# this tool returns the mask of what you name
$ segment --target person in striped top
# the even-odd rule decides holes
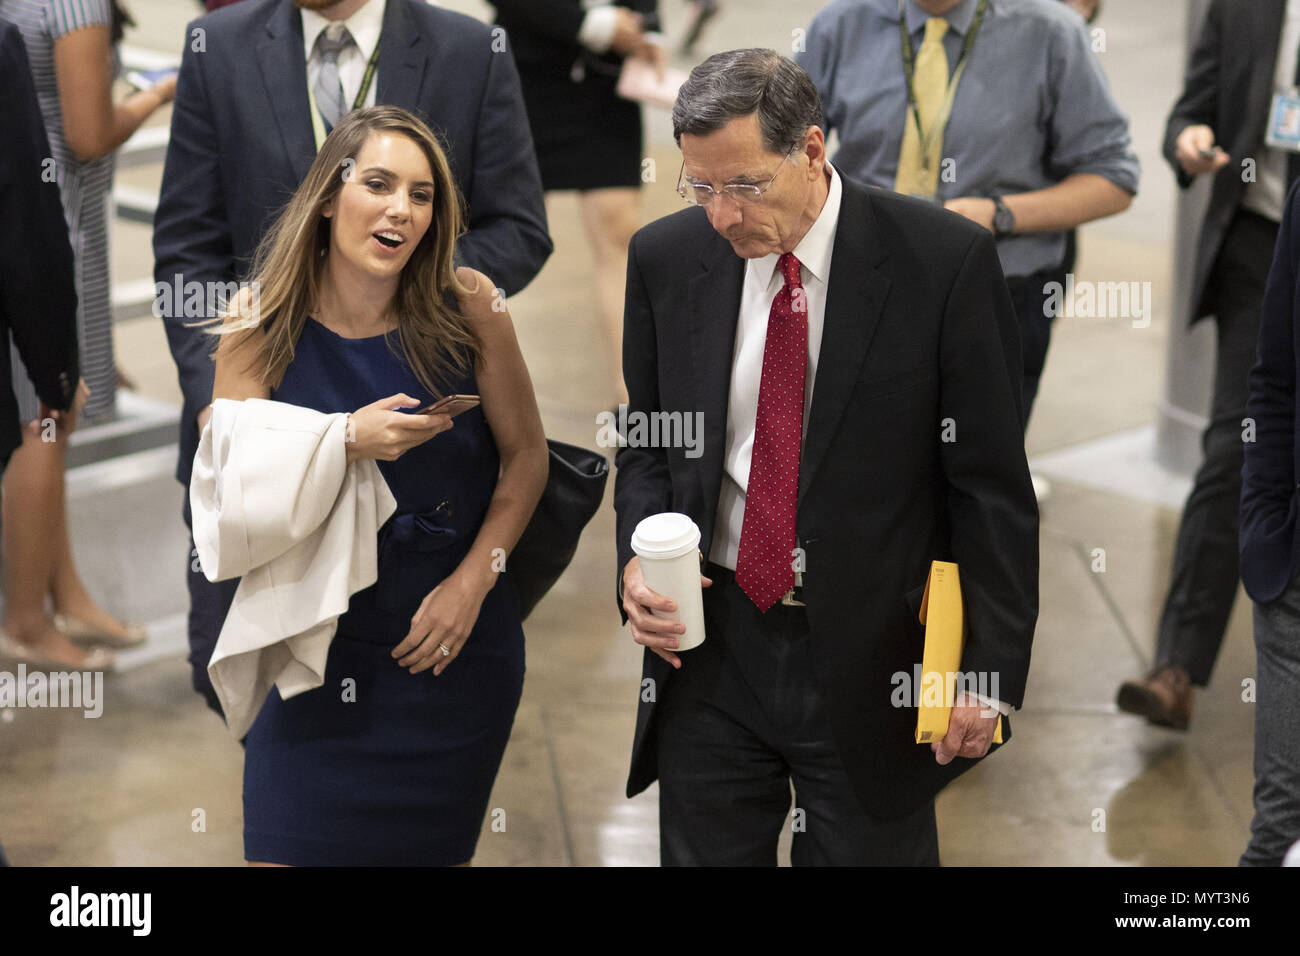
[[[111,88],[119,67],[116,46],[131,19],[115,0],[0,0],[0,19],[13,23],[22,34],[51,150],[49,169],[57,181],[74,256],[78,303],[77,326],[85,402],[79,421],[94,425],[113,418],[118,377],[114,359],[110,299],[108,222],[115,150],[175,93],[174,77],[114,103]],[[87,593],[74,564],[67,534],[63,491],[68,429],[55,427],[50,437],[40,402],[16,350],[12,353],[13,383],[25,435],[6,472],[3,487],[4,624],[7,649],[30,660],[76,667],[112,665],[111,654],[98,649],[92,656],[77,643],[126,647],[145,640],[144,629],[117,621]],[[44,609],[47,593],[56,613],[52,622]]]

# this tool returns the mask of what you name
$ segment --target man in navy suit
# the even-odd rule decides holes
[[[479,21],[414,0],[252,0],[204,16],[188,25],[154,234],[155,279],[168,293],[159,297],[169,342],[184,398],[177,477],[186,487],[213,386],[212,343],[202,330],[184,325],[208,316],[176,314],[190,289],[242,279],[261,236],[304,177],[324,135],[348,108],[381,104],[400,106],[417,114],[441,137],[456,181],[466,200],[468,231],[457,244],[460,263],[483,271],[508,295],[518,292],[536,275],[551,251],[541,185],[516,69],[503,41]],[[202,575],[191,544],[188,577],[191,599],[189,634],[194,687],[220,711],[205,669],[238,581],[211,583]],[[182,513],[190,525],[188,491]]]
[[[1296,324],[1300,311],[1300,180],[1289,190],[1262,302],[1256,363],[1250,373],[1246,423],[1254,428],[1254,440],[1244,442],[1239,542],[1240,568],[1244,586],[1255,604],[1254,637],[1257,651],[1254,772],[1254,814],[1251,839],[1240,865],[1279,866],[1291,846],[1300,840],[1300,588],[1296,584],[1300,550],[1296,547],[1298,483],[1296,398],[1300,365],[1296,350]]]

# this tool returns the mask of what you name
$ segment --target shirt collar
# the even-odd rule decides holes
[[[817,218],[792,252],[803,267],[815,278],[825,284],[828,280],[841,203],[842,187],[838,172],[828,163],[831,175],[827,197]],[[769,285],[776,270],[779,257],[778,253],[771,253],[766,256],[748,261],[747,265],[765,288]]]
[[[382,29],[387,0],[369,0],[343,22],[356,43],[363,61],[368,61],[373,54]],[[306,58],[310,61],[318,35],[333,22],[312,10],[300,9]]]
[[[978,0],[962,0],[941,18],[948,21],[951,30],[964,37],[973,20]],[[908,31],[912,34],[922,30],[930,16],[912,0],[906,0],[906,14]],[[895,23],[898,19],[898,0],[878,0],[879,4],[887,11],[888,18]]]

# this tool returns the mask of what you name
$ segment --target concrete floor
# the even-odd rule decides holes
[[[1183,3],[1151,0],[1142,4],[1108,5],[1102,20],[1107,50],[1098,55],[1131,122],[1144,173],[1141,193],[1128,213],[1082,230],[1080,279],[1152,281],[1156,305],[1152,326],[1136,330],[1125,320],[1061,319],[1028,438],[1029,453],[1047,464],[1063,449],[1074,456],[1042,513],[1041,617],[1024,711],[1017,719],[1014,745],[953,784],[939,799],[939,832],[945,864],[1232,865],[1247,843],[1251,808],[1252,704],[1242,702],[1242,682],[1254,673],[1248,601],[1239,600],[1213,681],[1199,695],[1191,732],[1162,731],[1115,710],[1117,683],[1144,670],[1151,654],[1177,523],[1176,498],[1151,492],[1186,484],[1150,468],[1138,479],[1110,483],[1082,479],[1083,471],[1115,477],[1100,440],[1149,425],[1162,385],[1171,288],[1172,177],[1157,154],[1163,121],[1182,73]],[[156,659],[107,678],[105,714],[94,721],[70,711],[0,711],[0,842],[18,865],[240,865],[242,751],[189,687],[188,666],[161,637]],[[505,830],[485,825],[475,863],[490,865],[640,865],[657,863],[657,794],[623,797],[640,671],[640,649],[620,627],[610,594],[614,556],[612,507],[607,502],[590,526],[574,565],[528,623],[528,683],[490,806],[505,812]],[[573,197],[559,195],[547,204],[557,251],[536,282],[510,303],[551,437],[592,446],[596,412],[611,405],[607,364],[589,294],[590,262]],[[147,600],[109,575],[118,536],[133,533],[104,496],[73,510],[77,554],[95,595],[124,616]],[[746,44],[789,48],[792,32],[806,25],[819,3],[752,0],[726,5],[700,53]],[[149,397],[179,401],[174,370],[159,320],[147,318],[117,325],[119,360]],[[131,0],[138,27],[128,43],[175,53],[193,6],[173,0]],[[648,149],[661,173],[646,189],[646,221],[679,207],[672,188],[678,162],[663,112],[647,113]],[[183,609],[183,543],[134,570],[134,590]],[[114,282],[146,279],[152,271],[148,228],[119,222],[112,233]],[[148,520],[174,541],[184,541],[171,462],[163,455],[149,464],[160,502]],[[156,189],[162,170],[150,167],[126,171],[119,181]],[[1096,547],[1106,549],[1106,572],[1090,570]],[[680,22],[681,4],[664,3],[670,26]],[[481,14],[482,3],[447,4]]]

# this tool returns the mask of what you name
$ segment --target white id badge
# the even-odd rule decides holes
[[[1285,93],[1277,93],[1273,96],[1265,140],[1268,146],[1294,152],[1300,152],[1300,91],[1293,89]]]

